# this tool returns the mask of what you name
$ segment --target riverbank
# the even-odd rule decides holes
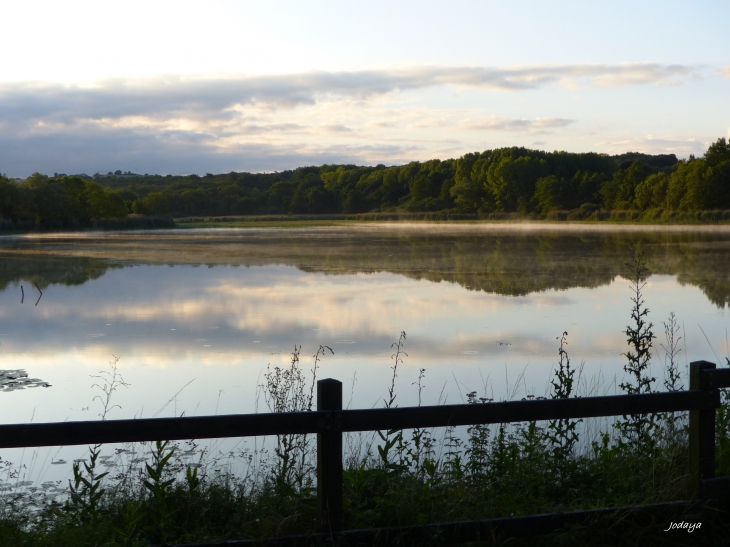
[[[225,227],[281,227],[332,226],[362,222],[387,222],[391,223],[414,222],[444,222],[465,224],[484,223],[522,223],[527,222],[539,225],[559,223],[567,223],[583,225],[600,224],[673,225],[721,225],[730,224],[730,211],[723,210],[690,212],[649,210],[651,211],[556,211],[546,215],[511,213],[470,214],[466,213],[377,213],[314,215],[295,214],[281,215],[205,216],[180,217],[175,219],[175,226],[183,228]]]
[[[61,225],[56,226],[27,222],[16,223],[6,220],[0,220],[0,235],[19,235],[31,233],[49,233],[172,229],[274,227],[290,228],[342,226],[370,223],[406,224],[411,223],[448,223],[457,225],[471,225],[528,224],[537,227],[545,227],[558,225],[593,226],[601,225],[610,226],[624,225],[643,226],[715,226],[730,225],[730,211],[726,210],[688,212],[651,210],[647,211],[594,211],[588,214],[575,211],[554,211],[547,215],[512,213],[499,213],[479,214],[434,212],[408,213],[317,214],[284,214],[225,216],[156,217],[140,215],[130,215],[124,219],[102,219],[87,224]]]

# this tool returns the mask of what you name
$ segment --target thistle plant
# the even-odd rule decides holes
[[[654,339],[653,324],[648,320],[649,310],[646,306],[642,292],[646,285],[645,279],[649,274],[643,253],[638,251],[634,263],[626,263],[630,276],[632,296],[631,322],[626,328],[627,343],[630,349],[622,355],[627,359],[624,369],[629,378],[618,385],[627,395],[651,393],[655,377],[650,376],[650,362]],[[620,442],[633,451],[648,455],[653,454],[656,440],[653,434],[658,426],[658,417],[653,414],[636,414],[627,416],[615,424],[621,435]]]
[[[558,469],[564,475],[565,465],[570,459],[573,454],[574,448],[579,438],[576,427],[583,420],[565,419],[557,419],[549,422],[546,436],[551,446],[551,450]],[[569,355],[566,349],[568,334],[566,330],[558,339],[559,343],[559,357],[558,366],[551,381],[552,390],[551,399],[568,399],[573,392],[575,369],[571,367]]]

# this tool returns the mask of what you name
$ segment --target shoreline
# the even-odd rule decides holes
[[[349,228],[362,227],[407,230],[421,230],[425,228],[460,232],[505,230],[509,231],[594,232],[632,232],[651,231],[674,232],[730,232],[730,211],[717,211],[728,214],[728,220],[700,219],[647,220],[605,219],[562,220],[547,218],[535,218],[528,215],[505,214],[500,218],[441,218],[468,216],[431,214],[407,215],[369,213],[358,215],[263,215],[165,218],[150,217],[149,223],[142,222],[128,223],[112,223],[86,227],[55,229],[41,229],[0,228],[0,237],[25,236],[56,236],[64,234],[98,234],[206,230],[279,228],[284,229],[323,228]]]

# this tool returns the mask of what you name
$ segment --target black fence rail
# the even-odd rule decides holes
[[[714,363],[699,361],[690,364],[690,390],[681,392],[560,399],[515,401],[475,405],[471,404],[353,410],[342,410],[342,383],[332,378],[317,381],[317,411],[309,412],[230,415],[222,416],[0,425],[0,448],[82,445],[92,444],[299,434],[317,434],[317,498],[320,535],[266,539],[269,544],[306,544],[327,537],[363,537],[374,534],[381,538],[400,534],[399,529],[343,531],[342,488],[343,466],[342,461],[343,433],[348,432],[439,427],[597,417],[689,411],[689,465],[690,481],[688,500],[652,506],[643,506],[646,510],[689,506],[699,500],[730,496],[730,477],[715,478],[715,414],[722,401],[719,389],[730,387],[730,368],[718,369]],[[407,534],[429,534],[429,530],[458,531],[453,539],[479,536],[479,531],[519,527],[524,535],[524,524],[535,523],[533,531],[550,530],[581,518],[631,509],[631,507],[560,513],[465,523],[440,523],[408,528]],[[226,545],[245,545],[242,541],[222,543]]]

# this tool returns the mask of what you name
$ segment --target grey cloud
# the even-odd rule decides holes
[[[249,135],[258,134],[264,134],[276,132],[283,132],[292,133],[306,131],[308,128],[302,125],[294,123],[274,123],[262,125],[254,124],[246,125],[241,128],[237,128],[233,133],[238,134],[245,134]]]
[[[532,133],[561,128],[565,127],[575,122],[575,120],[560,118],[546,118],[524,119],[518,119],[502,117],[490,117],[474,120],[466,120],[459,125],[467,129],[486,131],[528,132]]]
[[[351,132],[351,129],[341,124],[331,124],[322,126],[323,129],[328,132],[336,133]]]
[[[408,163],[417,147],[402,145],[325,146],[315,147],[300,143],[277,146],[258,142],[220,148],[217,138],[206,134],[180,131],[145,132],[129,129],[109,128],[105,129],[94,127],[86,131],[18,136],[0,132],[0,172],[13,176],[25,177],[36,171],[47,173],[59,172],[72,173],[86,172],[90,174],[119,169],[145,173],[194,173],[240,171],[258,172],[289,169],[301,166],[328,163]]]

